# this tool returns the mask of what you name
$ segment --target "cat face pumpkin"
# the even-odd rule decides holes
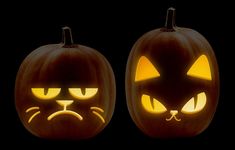
[[[93,97],[97,94],[98,90],[98,88],[85,88],[83,89],[84,91],[82,92],[82,88],[68,88],[68,92],[73,96],[73,99],[69,99],[70,100],[64,99],[55,100],[56,103],[62,107],[62,109],[55,112],[51,114],[47,117],[47,120],[50,121],[58,116],[63,115],[71,115],[77,118],[78,120],[83,121],[83,116],[76,112],[77,111],[69,110],[68,107],[75,101],[74,99],[79,100],[86,101]],[[61,91],[61,88],[31,88],[32,94],[40,100],[43,101],[49,101],[52,99],[53,99],[59,95]],[[102,108],[94,106],[90,107],[90,110],[91,108],[93,114],[97,116],[104,124],[105,122],[105,120],[100,113],[104,113],[104,111]],[[37,110],[37,111],[33,113],[30,117],[28,121],[28,123],[32,123],[31,122],[35,117],[41,113],[40,111],[40,107],[34,106],[29,108],[24,112],[29,113],[32,111]]]
[[[178,118],[179,114],[178,108],[168,110],[167,107],[166,109],[167,104],[164,105],[158,98],[152,96],[144,93],[149,93],[148,90],[139,93],[142,93],[140,103],[141,101],[142,109],[143,109],[147,112],[153,114],[159,115],[163,114],[168,111],[170,114],[170,116],[164,120],[168,121],[181,121],[181,118]],[[141,84],[141,82],[143,82],[147,80],[152,80],[156,79],[156,82],[161,75],[151,62],[150,63],[149,59],[144,56],[142,56],[139,60],[137,65],[135,79],[136,84],[142,85]],[[195,78],[211,81],[212,79],[211,75],[210,66],[207,58],[205,55],[201,55],[195,62],[191,67],[186,74],[190,77]],[[182,114],[188,114],[190,115],[198,113],[203,110],[206,105],[207,101],[207,97],[205,91],[201,90],[199,90],[199,92],[184,104],[180,110]],[[178,103],[181,105],[184,103]]]
[[[205,38],[200,34],[192,29],[176,27],[174,23],[174,9],[170,8],[168,11],[168,16],[166,26],[162,28],[151,31],[142,36],[134,45],[129,56],[126,71],[126,93],[128,109],[133,120],[140,129],[146,134],[152,137],[165,138],[194,136],[200,133],[207,128],[211,121],[215,112],[218,101],[219,89],[219,76],[217,62],[212,48]]]
[[[176,50],[167,49],[169,50],[163,50],[165,54],[167,53],[169,59],[161,59],[161,54],[154,50],[150,51],[155,53],[144,54],[137,61],[133,61],[136,67],[129,69],[135,72],[128,77],[133,81],[125,80],[130,85],[126,85],[126,89],[129,88],[127,95],[128,103],[128,107],[133,119],[140,128],[147,134],[154,137],[170,137],[191,136],[201,132],[207,126],[213,115],[217,104],[217,85],[215,80],[216,76],[214,70],[210,70],[212,62],[203,54],[193,57],[189,55],[187,59],[179,54],[174,53],[174,57],[170,53]],[[178,65],[179,61],[188,65]],[[191,128],[188,131],[187,128]]]
[[[84,139],[92,137],[101,132],[111,119],[114,110],[115,100],[115,82],[112,70],[107,60],[99,53],[95,50],[85,46],[65,43],[53,44],[40,47],[31,53],[22,63],[17,75],[15,90],[15,102],[18,114],[23,124],[30,132],[39,137],[51,139]],[[69,28],[65,28],[63,32],[71,32]],[[70,40],[65,37],[66,41]]]

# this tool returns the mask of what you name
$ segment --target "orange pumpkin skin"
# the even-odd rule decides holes
[[[15,103],[18,114],[25,128],[33,134],[39,137],[50,139],[86,139],[95,136],[104,129],[111,119],[114,110],[116,90],[115,89],[115,78],[111,67],[105,57],[95,50],[88,47],[71,43],[69,36],[64,43],[47,45],[40,47],[27,56],[21,65],[17,75],[15,87]],[[48,100],[41,100],[33,95],[30,88],[61,88],[60,94],[55,98]],[[88,88],[98,88],[98,93],[89,99],[83,100],[78,99],[69,94],[68,89],[70,88],[79,88],[83,89]],[[61,114],[49,121],[48,116],[57,111],[63,110],[63,107],[56,103],[57,100],[73,100],[73,104],[67,106],[67,110],[71,110],[81,115],[84,120],[80,120],[72,115]],[[99,107],[104,111],[97,110],[97,112],[104,118],[105,122],[102,122],[98,115],[95,115],[91,107]],[[26,109],[36,106],[40,108],[39,110],[31,110],[26,113]],[[40,111],[40,113],[29,122],[29,118],[37,111]],[[68,28],[64,28],[65,35],[69,32]]]
[[[126,98],[129,112],[133,120],[139,129],[148,136],[160,138],[188,137],[197,135],[206,129],[210,123],[216,110],[219,94],[219,74],[216,59],[212,48],[205,38],[200,34],[192,29],[176,27],[174,23],[174,9],[170,8],[168,11],[168,19],[165,27],[151,31],[142,36],[134,45],[129,56],[126,71]],[[186,75],[187,71],[197,59],[202,54],[206,56],[210,65],[211,74],[212,80],[210,81],[191,77]],[[138,62],[141,56],[147,57],[160,73],[160,77],[141,81],[135,83],[136,70]],[[183,114],[180,110],[189,99],[201,92],[205,92],[207,99],[205,107],[200,112],[193,114]],[[167,109],[166,112],[159,114],[148,113],[143,107],[141,103],[141,95],[146,94],[153,98],[158,98]],[[178,110],[178,114],[176,116],[180,120],[173,119],[170,121],[165,121],[171,116],[169,112],[171,110]]]

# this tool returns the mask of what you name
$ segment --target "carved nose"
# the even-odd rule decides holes
[[[74,101],[72,100],[56,100],[57,103],[62,106],[67,106],[71,105]]]
[[[178,112],[177,110],[171,110],[170,113],[173,117],[174,116],[179,113]]]

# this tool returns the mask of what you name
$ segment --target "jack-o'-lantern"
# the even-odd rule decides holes
[[[126,72],[126,93],[128,109],[131,116],[136,125],[146,134],[152,137],[164,138],[181,137],[187,137],[197,135],[207,128],[213,117],[217,107],[219,92],[219,74],[216,59],[211,46],[203,36],[194,30],[175,26],[175,8],[169,8],[167,15],[165,27],[151,31],[142,36],[134,45],[129,56]]]
[[[15,103],[18,114],[25,128],[35,135],[39,137],[50,139],[84,139],[92,137],[96,135],[104,129],[111,119],[114,110],[116,89],[114,75],[110,65],[103,55],[91,48],[73,43],[71,31],[69,27],[63,27],[63,42],[59,44],[52,44],[43,46],[37,49],[27,56],[21,65],[17,75],[15,89]]]

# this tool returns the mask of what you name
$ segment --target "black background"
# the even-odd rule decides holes
[[[148,147],[157,148],[161,147],[168,148],[178,148],[182,149],[190,147],[197,147],[210,146],[214,147],[218,145],[227,146],[232,146],[229,137],[234,135],[234,99],[232,96],[234,89],[233,85],[234,83],[233,75],[234,65],[232,41],[234,29],[233,22],[235,18],[232,13],[231,4],[224,2],[214,2],[198,1],[197,0],[184,2],[172,1],[160,2],[162,1],[149,2],[145,1],[141,2],[119,2],[111,1],[107,2],[97,1],[55,2],[51,3],[47,2],[11,2],[1,5],[1,48],[0,99],[0,107],[1,117],[0,126],[2,139],[0,144],[5,144],[9,146],[16,144],[23,148],[29,148],[32,146],[40,146],[44,147],[51,146],[57,148],[61,147],[90,148],[90,147],[111,149],[117,147],[130,147],[135,148],[141,145]],[[128,56],[132,46],[139,37],[145,33],[156,28],[160,28],[164,25],[167,8],[172,6],[176,8],[176,25],[191,28],[196,30],[206,37],[211,44],[216,55],[219,66],[220,74],[220,99],[216,113],[212,122],[208,128],[201,134],[195,137],[189,138],[165,140],[153,139],[146,136],[136,127],[129,115],[126,104],[125,91],[125,69]],[[115,74],[117,87],[116,108],[111,121],[105,129],[97,136],[89,140],[75,141],[53,141],[41,139],[33,136],[22,125],[17,115],[14,104],[14,85],[16,74],[21,63],[28,54],[40,46],[52,43],[59,43],[61,40],[61,26],[71,26],[75,43],[83,44],[96,49],[106,57],[112,66]]]

